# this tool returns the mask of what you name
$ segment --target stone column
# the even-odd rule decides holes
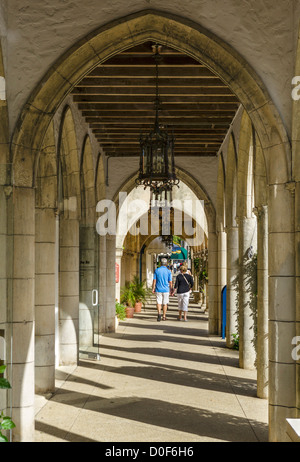
[[[292,418],[296,416],[296,365],[292,355],[293,343],[296,334],[295,311],[296,302],[295,297],[295,233],[294,210],[294,184],[273,184],[269,186],[269,308],[269,438],[271,442],[280,441],[286,441],[286,418]]]
[[[218,301],[218,240],[216,232],[209,232],[208,235],[208,299],[207,301],[208,305],[209,327],[209,334],[219,334],[218,326],[219,324]]]
[[[218,329],[221,333],[222,310],[222,290],[226,283],[226,271],[227,273],[226,264],[226,234],[223,230],[218,233],[218,307],[219,305],[218,311],[220,314],[219,324]]]
[[[94,226],[87,226],[81,225],[79,233],[80,235],[80,270],[79,315],[79,347],[93,346],[94,332],[94,320],[97,315],[97,307],[93,306],[92,294],[94,289],[98,290],[98,280],[97,282],[97,286],[95,285],[96,279],[96,266],[97,258],[95,250],[95,241],[96,239]]]
[[[115,332],[115,294],[116,290],[115,277],[116,248],[116,237],[113,235],[107,235],[106,238],[106,317],[105,332]]]
[[[117,248],[116,251],[116,264],[120,265],[119,266],[119,280],[120,281],[116,282],[116,291],[115,298],[120,302],[121,281],[122,259],[123,253],[123,249],[121,248]]]
[[[49,208],[36,208],[35,217],[36,224],[35,261],[35,389],[37,393],[45,393],[54,391],[55,385],[55,262],[56,218],[54,210]]]
[[[13,241],[12,246],[13,259],[12,276],[12,363],[12,418],[16,425],[13,431],[13,441],[26,442],[34,441],[34,322],[34,288],[35,266],[35,193],[34,189],[23,187],[14,187],[11,229]]]
[[[244,217],[237,218],[239,226],[239,359],[240,367],[246,369],[254,369],[256,361],[256,346],[255,344],[256,338],[256,266],[253,259],[248,255],[248,251],[252,246],[252,252],[256,254],[257,248],[257,242],[256,217]]]
[[[106,269],[107,265],[106,258],[106,236],[99,235],[98,241],[99,245],[99,316],[98,325],[99,333],[105,332],[106,320]]]
[[[300,353],[299,349],[300,339],[300,181],[298,181],[295,188],[296,202],[295,210],[296,210],[295,224],[296,238],[296,303],[296,337],[295,341],[298,343],[293,343],[293,347],[297,349],[293,351],[294,355],[294,359],[296,362],[296,410],[297,408],[296,414],[299,419],[300,417]]]
[[[10,295],[11,291],[11,286],[12,248],[12,238],[7,234],[12,231],[8,229],[9,216],[7,212],[12,206],[12,187],[0,185],[0,208],[1,212],[0,227],[0,259],[1,263],[0,268],[0,362],[1,366],[3,363],[7,366],[5,375],[9,380],[11,376],[11,368],[10,361],[11,357],[10,352],[11,326],[11,308],[10,303],[11,299]],[[0,391],[0,409],[4,411],[5,415],[10,415],[9,404],[10,404],[11,392],[6,393]],[[1,163],[0,166],[0,180],[2,180],[1,174],[5,174],[1,170]]]
[[[238,226],[233,226],[226,228],[227,240],[227,288],[226,311],[226,343],[227,347],[232,348],[233,344],[233,334],[237,333],[238,327],[237,323],[238,315],[238,283],[239,261],[238,238]]]
[[[122,288],[123,286],[124,288],[125,283],[126,269],[127,257],[125,252],[125,255],[123,250],[123,253],[121,261],[121,269],[122,269],[120,273],[120,292]]]
[[[260,398],[268,398],[268,372],[269,368],[268,329],[268,207],[263,205],[254,209],[257,219],[257,396]]]
[[[60,347],[60,365],[73,365],[77,364],[78,358],[78,340],[79,318],[79,223],[77,219],[69,219],[61,215],[60,218],[60,242],[59,265],[59,325]]]
[[[152,288],[153,278],[153,258],[152,254],[151,254],[146,251],[146,278],[147,286],[148,288]]]

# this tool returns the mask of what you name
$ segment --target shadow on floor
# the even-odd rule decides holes
[[[176,366],[168,365],[165,366],[161,364],[157,365],[152,362],[142,360],[130,359],[130,362],[138,365],[134,366],[126,366],[116,367],[80,362],[79,366],[102,369],[109,372],[126,376],[138,377],[144,379],[177,385],[227,393],[233,393],[243,396],[256,397],[256,381],[249,379],[243,379],[225,375],[221,373],[219,374]],[[106,354],[102,354],[103,360],[110,359],[122,360],[122,357]],[[94,385],[101,388],[101,384]],[[123,358],[125,362],[127,358]]]
[[[109,416],[124,419],[123,426],[128,428],[131,421],[182,432],[200,437],[212,438],[218,440],[232,442],[248,442],[267,441],[267,426],[259,422],[240,416],[235,416],[220,412],[212,412],[208,410],[196,408],[192,406],[172,403],[161,400],[152,399],[133,396],[129,397],[115,397],[107,399],[88,395],[84,395],[68,391],[62,390],[53,397],[52,401],[63,403],[72,406],[84,407],[85,412],[90,411]],[[73,435],[50,426],[37,422],[36,429],[67,440],[87,441],[87,438]],[[133,436],[133,441],[144,441],[142,427],[141,434]],[[118,441],[122,441],[122,435],[120,435]],[[95,422],[99,423],[99,419],[95,418]],[[106,419],[103,418],[103,425]]]

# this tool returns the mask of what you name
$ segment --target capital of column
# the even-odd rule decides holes
[[[285,189],[289,191],[294,198],[295,194],[296,182],[290,181],[292,182],[287,182],[285,185]]]
[[[236,216],[235,219],[236,222],[238,226],[239,226],[244,222],[246,217],[244,216]]]
[[[266,205],[261,205],[253,208],[253,212],[257,218],[258,219],[262,218],[266,213],[268,209],[268,206]]]
[[[10,197],[13,191],[13,187],[10,185],[6,186],[5,185],[3,189],[4,191],[5,195],[8,199]]]
[[[237,230],[238,228],[238,226],[233,225],[231,226],[225,226],[224,228],[224,232],[227,233],[231,231],[232,230]]]
[[[116,248],[116,258],[121,258],[123,255],[123,249],[121,248]]]
[[[255,217],[243,216],[237,216],[236,215],[235,220],[238,226],[240,226],[248,222],[251,223],[251,222],[254,218]]]

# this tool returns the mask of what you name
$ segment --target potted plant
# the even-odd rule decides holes
[[[135,298],[133,288],[133,284],[129,283],[131,282],[126,281],[124,286],[121,290],[121,295],[120,302],[125,305],[126,317],[128,318],[132,318],[134,313]]]
[[[115,326],[116,330],[119,324],[119,321],[121,321],[125,319],[126,317],[126,306],[121,303],[116,299],[115,307],[116,309],[116,315],[115,313],[116,320]]]
[[[139,277],[136,275],[133,280],[132,287],[135,300],[135,305],[134,303],[135,311],[136,312],[140,312],[141,310],[142,304],[145,303],[149,295],[149,289],[147,289],[145,281],[140,281]]]
[[[15,425],[11,418],[9,416],[5,416],[3,411],[1,411],[0,414],[0,442],[8,442],[8,440],[6,436],[1,432],[4,430],[10,430],[15,427]],[[12,387],[11,386],[7,379],[0,377],[0,389],[9,389]],[[7,367],[4,365],[0,365],[0,374],[2,375]]]

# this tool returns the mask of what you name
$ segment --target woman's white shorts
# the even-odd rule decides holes
[[[188,292],[185,293],[177,294],[178,300],[178,309],[181,311],[188,311],[188,308],[190,293]]]

